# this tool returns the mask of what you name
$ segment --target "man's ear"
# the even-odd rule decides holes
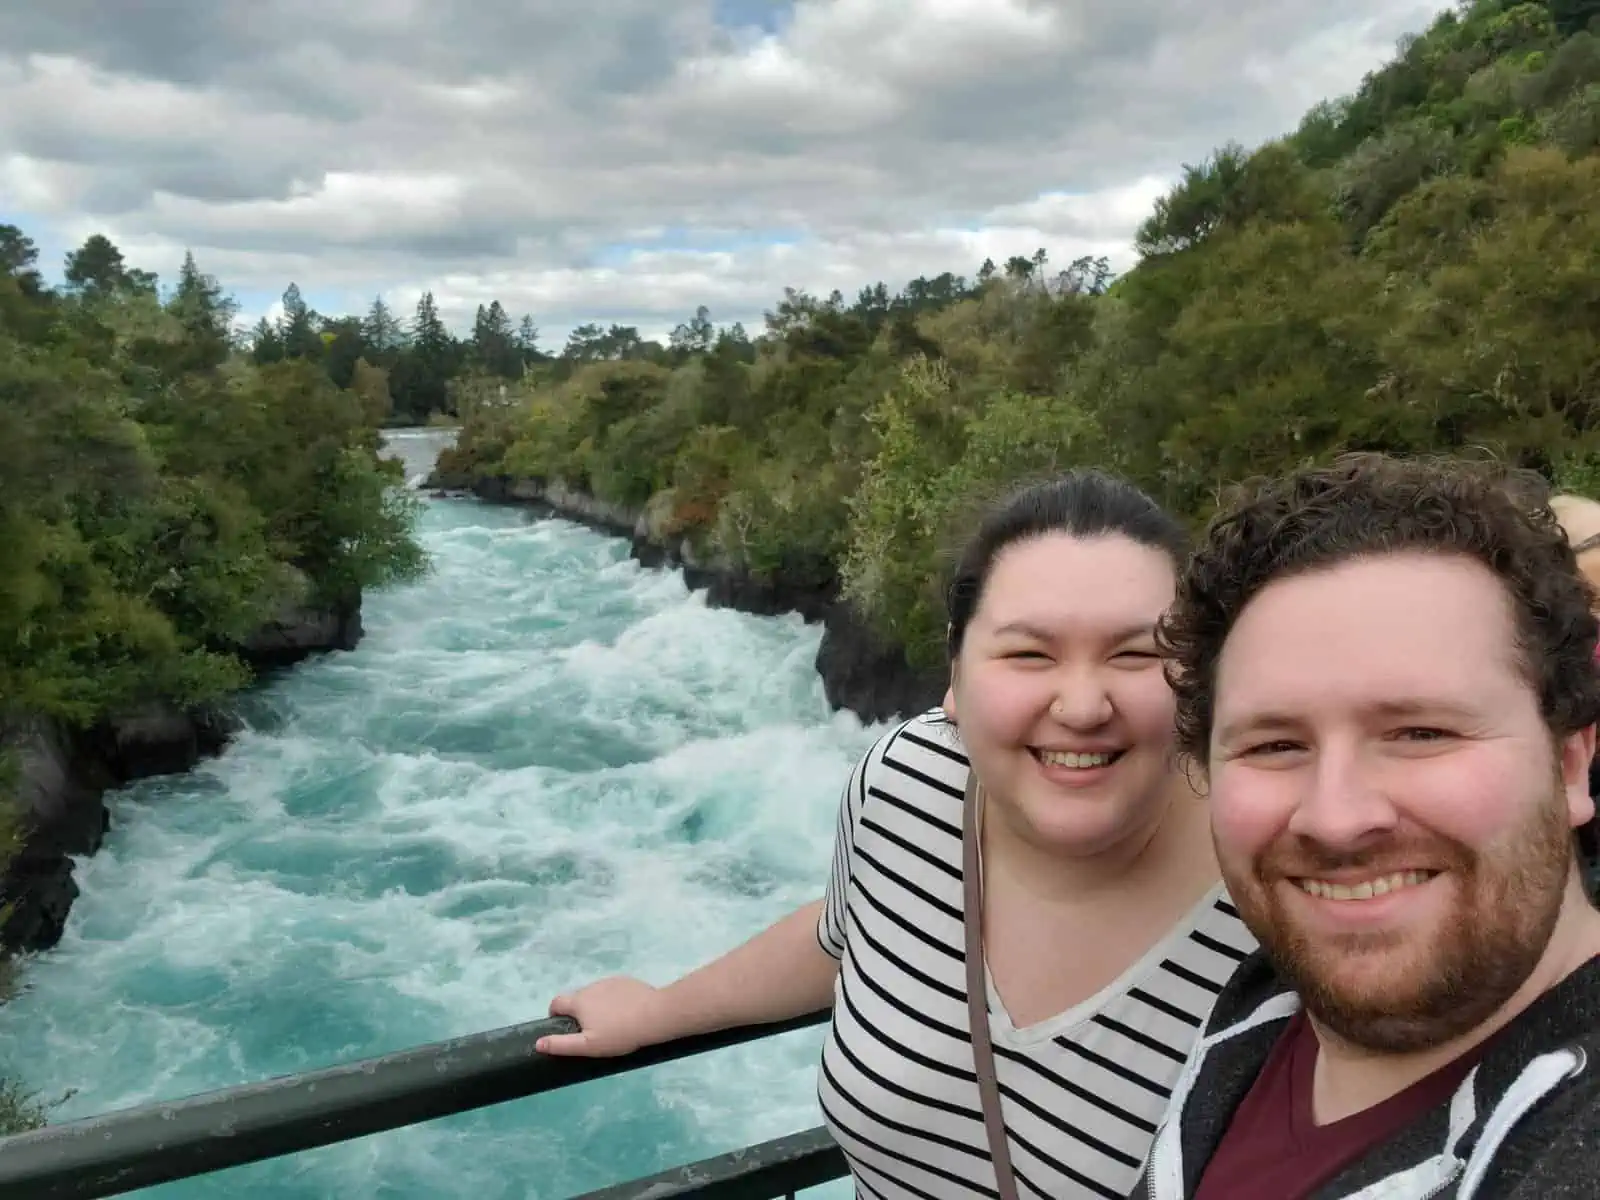
[[[1589,774],[1596,747],[1596,726],[1590,725],[1566,737],[1561,744],[1561,767],[1568,803],[1570,824],[1575,828],[1588,823],[1596,813],[1595,801],[1589,790]]]

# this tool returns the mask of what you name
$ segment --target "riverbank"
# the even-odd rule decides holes
[[[48,1115],[54,1124],[512,1025],[542,1014],[547,997],[620,969],[647,979],[674,979],[817,896],[830,861],[841,787],[877,732],[825,707],[812,668],[819,627],[710,609],[673,574],[639,569],[620,540],[519,508],[462,501],[425,504],[416,528],[432,569],[417,583],[368,591],[359,650],[311,660],[265,683],[244,709],[250,723],[220,758],[107,796],[115,824],[98,856],[77,862],[80,896],[58,949],[22,962],[22,988],[0,1012],[0,1069],[48,1100],[77,1091]],[[807,1127],[816,1102],[806,1070],[819,1030],[743,1047],[734,1073],[713,1054],[678,1064],[668,1090],[646,1071],[597,1082],[585,1103],[548,1105],[531,1137],[526,1104],[494,1107],[414,1144],[387,1137],[256,1165],[220,1194],[238,1200],[301,1200],[381,1194],[388,1200],[428,1200],[460,1194],[507,1200],[504,1180],[538,1179],[544,1197],[574,1196],[659,1169],[663,1155],[686,1162]]]
[[[78,892],[72,858],[97,854],[111,823],[103,797],[109,790],[139,779],[185,771],[223,750],[240,725],[226,708],[218,706],[189,710],[153,705],[107,719],[88,729],[76,729],[56,720],[24,717],[0,726],[0,751],[6,752],[15,770],[15,794],[25,833],[22,847],[0,879],[0,904],[11,908],[10,916],[0,926],[0,953],[37,952],[57,945]],[[359,600],[333,609],[286,612],[235,650],[257,676],[291,666],[317,654],[355,648],[363,633]]]
[[[808,623],[821,623],[824,632],[814,663],[831,707],[851,711],[869,724],[914,715],[940,703],[946,687],[944,671],[919,670],[907,663],[902,648],[884,642],[838,594],[837,583],[762,578],[725,561],[698,557],[689,539],[664,537],[653,530],[647,512],[610,504],[557,482],[504,476],[466,477],[435,472],[424,486],[439,492],[472,495],[488,503],[518,505],[546,515],[560,517],[629,541],[632,557],[644,566],[681,569],[689,588],[706,592],[707,604],[765,616],[799,613]]]

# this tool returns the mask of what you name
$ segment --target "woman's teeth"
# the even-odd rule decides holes
[[[1086,753],[1047,751],[1042,750],[1037,752],[1040,760],[1047,765],[1082,769],[1107,766],[1118,756],[1117,752]]]
[[[1301,890],[1319,898],[1345,901],[1370,899],[1409,886],[1414,886],[1428,881],[1436,873],[1428,871],[1407,871],[1400,872],[1352,885],[1337,884],[1314,879],[1298,879],[1294,881]]]

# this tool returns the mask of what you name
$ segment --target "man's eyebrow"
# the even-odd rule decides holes
[[[1248,732],[1261,732],[1271,730],[1283,730],[1298,727],[1301,721],[1285,713],[1268,711],[1266,712],[1247,714],[1237,718],[1220,727],[1215,734],[1216,740],[1225,743],[1232,741]]]
[[[1418,697],[1379,701],[1361,707],[1364,714],[1387,720],[1417,720],[1447,718],[1462,719],[1474,716],[1476,712],[1470,706],[1443,698],[1427,698]],[[1265,710],[1257,713],[1248,713],[1232,720],[1218,729],[1216,736],[1219,741],[1227,742],[1249,732],[1274,731],[1301,728],[1307,719],[1286,710]]]
[[[1433,720],[1468,721],[1481,719],[1482,711],[1470,703],[1439,697],[1432,698],[1420,697],[1376,703],[1371,708],[1372,714],[1387,720],[1409,720],[1424,721]]]

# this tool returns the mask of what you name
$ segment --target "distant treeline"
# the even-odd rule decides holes
[[[714,332],[703,312],[661,349],[590,351],[528,372],[505,388],[458,386],[464,433],[442,465],[461,476],[506,474],[555,479],[647,512],[655,529],[739,566],[805,583],[834,584],[914,659],[937,660],[942,633],[938,551],[975,501],[1029,473],[1093,463],[1123,472],[1190,520],[1204,520],[1229,482],[1352,449],[1418,452],[1484,449],[1586,490],[1600,475],[1600,0],[1478,1],[1446,11],[1348,98],[1316,105],[1293,133],[1250,151],[1232,144],[1190,167],[1137,233],[1138,265],[1114,281],[1101,262],[1082,260],[1056,273],[1043,253],[977,273],[823,299],[789,291],[753,340],[739,330]]]

